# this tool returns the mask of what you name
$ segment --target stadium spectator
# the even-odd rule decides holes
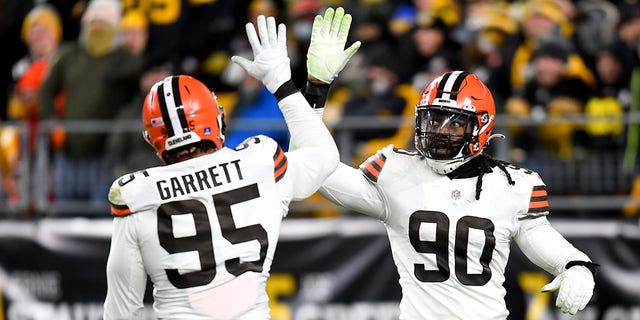
[[[124,14],[121,23],[121,27],[122,47],[127,51],[134,55],[145,56],[148,43],[148,20],[143,14],[135,10],[130,10]]]
[[[584,114],[591,118],[586,125],[585,130],[589,137],[588,141],[590,150],[597,153],[604,151],[615,154],[619,152],[624,144],[624,124],[621,119],[630,110],[631,98],[630,86],[631,80],[631,74],[634,64],[633,53],[627,45],[621,42],[615,42],[597,51],[595,58],[595,73],[598,86],[593,97],[586,102]]]
[[[120,2],[116,0],[91,0],[83,14],[81,34],[77,42],[61,48],[59,56],[52,65],[40,91],[41,115],[42,119],[75,120],[114,120],[120,107],[133,98],[142,69],[143,61],[141,57],[133,55],[123,49],[118,39],[122,15]],[[105,142],[107,134],[103,132],[84,133],[72,132],[73,128],[66,128],[66,137],[60,149],[54,151],[54,191],[56,200],[78,200],[105,203],[104,195],[111,179],[110,171],[103,158]],[[66,101],[62,110],[56,110],[54,103],[55,98],[60,92],[64,92]]]
[[[394,126],[390,126],[388,119],[394,121],[396,117],[402,114],[407,102],[394,91],[399,82],[399,76],[396,72],[397,68],[394,63],[393,58],[379,56],[374,60],[369,62],[364,70],[364,80],[367,82],[362,87],[354,88],[350,97],[346,102],[341,117],[342,121],[348,121],[353,117],[367,117],[370,119],[380,121],[383,127],[386,120],[388,122],[386,127],[377,128],[373,127],[360,129],[355,129],[351,131],[355,144],[362,144],[372,139],[389,137],[395,134],[398,129]]]
[[[550,156],[565,158],[573,157],[573,143],[580,142],[583,148],[585,144],[583,131],[578,132],[578,127],[561,119],[568,115],[581,115],[585,104],[591,96],[594,88],[585,83],[581,78],[572,76],[568,70],[569,49],[560,43],[549,42],[541,44],[533,53],[531,61],[534,77],[525,84],[521,94],[514,95],[507,103],[506,109],[508,114],[526,114],[531,119],[542,123],[539,131],[536,127],[522,128],[512,132],[514,139],[512,147],[525,153],[518,152],[519,156],[514,156],[514,160],[521,164],[526,164],[534,157],[544,158]],[[524,112],[520,106],[520,103],[524,104]]]
[[[465,9],[465,19],[461,25],[456,31],[457,37],[461,43],[462,47],[461,54],[461,60],[464,70],[468,70],[476,75],[482,80],[489,85],[490,76],[492,71],[501,67],[505,62],[502,55],[504,46],[508,43],[510,38],[514,36],[518,31],[518,26],[517,22],[510,13],[511,7],[505,3],[499,2],[491,2],[477,1],[472,3],[468,3]]]
[[[247,138],[259,134],[263,134],[272,138],[286,151],[289,139],[289,134],[282,114],[277,104],[277,100],[260,81],[248,74],[238,64],[230,64],[226,72],[228,82],[237,88],[233,93],[236,98],[231,105],[226,106],[225,117],[229,127],[226,137],[226,144],[231,147],[236,146]],[[248,10],[247,20],[256,25],[258,16],[271,16],[278,20],[279,10],[271,0],[253,0]],[[237,39],[232,46],[234,55],[248,57],[252,56],[251,47],[244,35],[241,39]],[[234,125],[239,121],[249,121],[242,125]],[[290,40],[287,48],[296,47]],[[290,50],[290,55],[295,55],[295,50]]]
[[[7,104],[7,119],[22,121],[26,127],[26,139],[21,140],[27,144],[22,144],[19,136],[6,141],[16,142],[17,146],[1,148],[6,160],[3,172],[5,192],[9,195],[9,205],[17,204],[19,200],[29,198],[29,194],[22,194],[18,187],[17,179],[27,179],[25,191],[32,190],[31,181],[25,176],[21,177],[18,170],[20,160],[29,172],[33,171],[39,120],[40,121],[38,96],[40,88],[52,61],[57,53],[62,39],[62,26],[59,14],[55,8],[48,4],[41,4],[34,7],[25,17],[22,24],[21,37],[28,50],[28,54],[15,63],[12,70],[12,83],[9,90],[9,100]],[[2,135],[6,137],[13,133],[17,134],[21,133],[15,128],[9,127],[2,127]],[[59,94],[55,100],[56,107],[60,108],[64,101],[64,94]],[[19,153],[24,148],[27,152]],[[21,156],[26,154],[26,158]]]
[[[438,17],[433,17],[422,13],[418,15],[417,25],[412,30],[408,32],[400,38],[399,43],[400,43],[398,60],[400,65],[399,72],[402,82],[410,82],[417,88],[421,86],[438,75],[444,70],[456,69],[460,67],[462,62],[460,55],[461,46],[451,35],[452,26],[448,25],[445,21]]]
[[[366,71],[373,61],[395,63],[399,57],[397,50],[399,44],[395,36],[391,34],[389,22],[392,5],[388,2],[372,2],[360,4],[354,14],[353,29],[353,38],[358,40],[362,44],[360,48],[350,60],[350,62],[343,71],[340,78],[336,80],[335,87],[344,87],[356,94],[360,91],[368,90],[369,82]],[[398,66],[395,66],[393,72],[398,73]],[[400,82],[399,78],[394,82]]]
[[[29,126],[28,151],[33,156],[39,113],[38,92],[51,63],[58,51],[62,37],[62,27],[60,17],[56,9],[49,4],[42,4],[33,8],[25,18],[22,27],[22,38],[28,49],[28,54],[13,65],[12,76],[15,80],[8,104],[7,119],[16,120],[25,120]],[[62,95],[57,97],[56,104],[58,108],[64,101]]]
[[[323,184],[318,192],[336,204],[383,221],[389,237],[392,254],[398,270],[403,295],[400,304],[400,319],[487,319],[506,318],[509,314],[505,302],[504,274],[513,240],[531,261],[557,278],[542,288],[542,292],[560,290],[555,304],[565,313],[575,314],[586,306],[593,293],[596,268],[587,255],[577,249],[552,227],[547,218],[549,207],[545,184],[537,173],[493,158],[483,152],[488,142],[494,137],[493,128],[496,120],[495,105],[490,91],[475,75],[461,71],[446,72],[428,84],[416,106],[415,151],[400,149],[390,145],[377,152],[356,169],[341,162],[338,168]],[[336,41],[334,46],[318,47],[310,46],[310,51],[321,50],[318,54],[309,54],[308,66],[325,65],[324,61],[346,60],[343,54],[344,43]],[[337,68],[309,68],[308,88],[330,84],[341,70],[340,63]],[[316,100],[320,95],[312,90],[306,90],[307,99]],[[304,141],[292,138],[291,150]],[[322,105],[313,104],[318,115],[322,114]]]
[[[3,57],[0,61],[0,87],[4,89],[0,91],[0,100],[4,103],[0,103],[0,119],[7,120],[7,104],[4,102],[8,101],[11,90],[6,90],[11,88],[15,81],[12,77],[12,68],[17,61],[29,53],[21,36],[21,31],[25,18],[35,5],[33,1],[2,1],[0,4],[0,41],[3,45]]]
[[[588,66],[593,70],[593,60],[598,51],[614,42],[617,37],[616,27],[620,18],[620,13],[614,2],[603,0],[596,0],[592,1],[562,1],[568,7],[573,8],[573,14],[569,17],[573,25],[574,30],[572,40],[577,53],[584,59]]]
[[[132,172],[161,164],[160,159],[148,152],[149,145],[141,137],[139,131],[124,130],[110,133],[106,142],[105,153],[108,168],[113,170],[112,179],[120,176],[128,172]],[[143,104],[146,95],[155,83],[167,77],[172,75],[172,70],[166,66],[154,66],[144,70],[138,82],[138,90],[130,101],[120,108],[116,120],[134,121],[140,117],[140,108]],[[148,24],[146,18],[138,11],[132,10],[124,14],[121,24],[123,42],[122,45],[125,50],[136,56],[145,58],[148,35]]]
[[[491,73],[489,81],[494,95],[498,101],[505,101],[514,94],[521,95],[525,85],[534,75],[531,71],[531,59],[534,51],[538,49],[542,43],[552,42],[565,44],[570,48],[571,40],[570,35],[571,25],[570,21],[559,2],[547,0],[526,0],[521,7],[519,32],[513,37],[509,37],[509,41],[504,47],[503,58],[504,62]],[[572,51],[567,58],[567,65],[565,73],[581,78],[584,82],[591,86],[595,85],[595,79],[593,73],[580,55]]]
[[[288,147],[289,139],[289,135],[283,115],[278,107],[277,100],[262,84],[253,77],[247,76],[243,81],[237,91],[238,99],[228,119],[229,128],[226,141],[229,146],[235,146],[239,144],[249,137],[254,136],[261,133],[267,135],[273,139],[286,151]],[[243,126],[237,125],[238,121],[247,121]]]
[[[640,4],[633,1],[622,1],[618,7],[620,15],[620,19],[616,27],[616,31],[617,36],[622,42],[627,44],[630,48],[635,49],[640,37]]]
[[[114,220],[112,243],[107,265],[107,294],[104,305],[104,320],[138,318],[142,313],[147,276],[152,280],[155,315],[161,319],[199,318],[224,319],[270,319],[270,312],[266,284],[279,235],[281,220],[287,215],[289,202],[309,197],[338,164],[338,150],[328,130],[314,114],[291,80],[291,69],[286,46],[286,28],[282,23],[277,31],[274,17],[258,19],[259,36],[252,23],[247,26],[247,34],[254,53],[253,62],[235,55],[232,59],[264,84],[277,99],[292,135],[304,141],[295,152],[285,152],[269,137],[262,135],[252,137],[233,149],[225,147],[224,112],[208,87],[194,78],[184,75],[168,77],[151,88],[143,108],[143,121],[147,138],[166,165],[126,175],[114,182],[109,194]]]

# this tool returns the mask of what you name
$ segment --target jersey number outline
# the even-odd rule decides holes
[[[495,228],[491,220],[484,218],[472,216],[464,216],[457,221],[454,247],[455,269],[455,275],[462,284],[472,286],[481,286],[487,283],[491,278],[491,270],[489,266],[495,246],[496,240],[493,233]],[[449,243],[448,236],[450,223],[449,219],[443,212],[418,210],[411,215],[409,221],[409,239],[414,249],[419,253],[435,253],[438,270],[426,270],[424,264],[414,264],[414,275],[420,282],[443,282],[450,278],[449,257],[448,249]],[[470,228],[482,230],[485,237],[485,241],[479,261],[483,271],[478,274],[468,274],[467,269],[467,254]],[[422,223],[436,223],[436,236],[434,241],[420,240],[420,227]]]
[[[190,199],[170,202],[160,205],[157,211],[157,229],[160,245],[171,254],[193,251],[197,251],[200,262],[201,270],[182,274],[176,269],[164,269],[170,282],[177,288],[187,288],[209,284],[214,278],[216,274],[216,266],[209,215],[205,204],[198,200]],[[262,272],[267,250],[269,245],[266,230],[259,223],[238,228],[235,224],[231,210],[231,205],[251,200],[260,197],[257,184],[253,184],[244,187],[217,194],[212,196],[217,218],[224,238],[233,244],[241,243],[256,240],[260,245],[260,254],[258,260],[241,262],[239,258],[235,258],[225,261],[225,267],[229,273],[238,276],[248,271]],[[195,235],[177,238],[173,235],[173,223],[172,216],[188,214],[192,215],[196,229]]]

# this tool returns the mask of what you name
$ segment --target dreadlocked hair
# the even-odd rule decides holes
[[[192,157],[197,153],[202,152],[206,152],[212,150],[216,150],[216,147],[213,141],[205,140],[193,143],[162,153],[162,157],[165,163],[174,163],[182,161]]]
[[[509,185],[515,185],[515,182],[506,168],[510,163],[505,161],[499,160],[492,157],[483,153],[478,156],[479,164],[480,165],[478,178],[476,184],[476,190],[475,199],[479,201],[481,190],[482,190],[483,174],[493,172],[493,167],[497,167],[504,172],[508,181]]]

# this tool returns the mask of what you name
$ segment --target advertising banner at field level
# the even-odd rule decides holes
[[[396,269],[391,257],[388,239],[380,222],[366,218],[345,218],[340,220],[309,219],[289,219],[284,222],[272,269],[272,275],[267,285],[274,320],[390,320],[398,318],[398,302],[401,296]],[[36,222],[0,222],[0,320],[102,320],[102,305],[106,291],[105,267],[110,243],[111,220],[68,219],[64,220],[47,219]],[[601,265],[593,300],[585,310],[573,317],[564,315],[554,307],[555,296],[540,292],[540,288],[550,280],[551,276],[529,262],[517,248],[513,248],[506,275],[507,304],[511,314],[509,319],[545,320],[560,319],[611,320],[640,320],[640,232],[637,224],[621,221],[598,221],[552,220],[552,224],[576,246]],[[154,319],[150,287],[147,289],[146,319]]]

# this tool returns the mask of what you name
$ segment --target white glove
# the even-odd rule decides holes
[[[324,83],[329,84],[337,77],[339,73],[345,66],[350,58],[354,55],[361,45],[360,41],[354,42],[348,49],[343,50],[345,46],[352,19],[350,14],[345,15],[343,7],[338,7],[335,11],[335,17],[333,8],[329,8],[325,11],[324,18],[318,14],[314,20],[310,44],[307,55],[307,65],[308,75],[316,78]]]
[[[593,275],[589,269],[583,266],[573,266],[560,274],[551,282],[542,287],[541,292],[551,292],[559,289],[558,296],[556,302],[556,307],[560,308],[563,313],[569,313],[573,315],[584,308],[590,300],[592,296],[595,284]]]
[[[262,82],[271,93],[275,93],[278,88],[287,81],[291,79],[290,60],[288,56],[286,45],[286,26],[280,23],[276,31],[276,24],[274,16],[266,18],[261,14],[257,19],[257,25],[259,34],[259,38],[252,23],[246,23],[246,34],[254,55],[254,60],[252,61],[240,56],[233,56],[231,60],[242,67],[253,77]]]

